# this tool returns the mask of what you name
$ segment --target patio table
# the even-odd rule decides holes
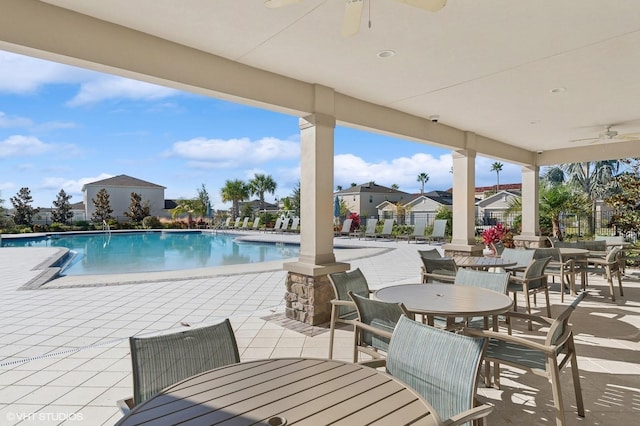
[[[482,256],[454,256],[453,259],[458,267],[477,269],[486,270],[492,268],[503,268],[516,265],[517,262],[498,257]]]
[[[563,259],[569,258],[579,262],[585,263],[585,266],[582,270],[581,282],[584,284],[586,279],[586,261],[587,257],[590,253],[590,251],[586,249],[566,247],[559,247],[558,249],[560,254]],[[576,296],[575,275],[574,268],[573,264],[570,274],[570,296]],[[564,286],[563,282],[560,286]]]
[[[118,422],[119,426],[144,424],[163,425],[182,424],[186,425],[221,424],[247,425],[251,424],[274,425],[295,423],[303,425],[332,424],[349,425],[370,423],[384,425],[406,424],[427,425],[436,425],[431,405],[414,391],[390,375],[369,367],[334,360],[295,358],[285,358],[245,362],[219,368],[197,375],[171,386],[136,407]]]
[[[447,318],[447,327],[453,325],[456,317],[493,316],[505,313],[511,309],[513,302],[508,295],[482,288],[451,284],[402,284],[383,288],[376,291],[375,295],[377,299],[386,302],[403,303],[409,312],[426,316],[429,325],[434,326],[434,316],[443,316]]]

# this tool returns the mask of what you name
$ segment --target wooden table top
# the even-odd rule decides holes
[[[501,258],[502,257],[478,256],[454,256],[453,258],[457,266],[461,267],[477,269],[483,269],[503,267],[513,266],[517,264],[517,262]]]
[[[294,358],[245,362],[216,369],[189,378],[170,387],[136,407],[116,425],[139,425],[151,421],[153,425],[170,425],[178,423],[186,425],[230,425],[269,424],[269,419],[281,417],[287,420],[287,424],[314,425],[329,423],[343,425],[365,424],[394,425],[401,424],[434,425],[438,424],[437,416],[431,415],[433,409],[420,395],[391,376],[375,369],[355,364],[332,360]]]
[[[402,302],[409,311],[416,314],[446,316],[455,316],[462,317],[498,315],[510,310],[513,303],[512,299],[505,294],[482,288],[450,284],[407,284],[385,287],[375,292],[376,298],[383,301],[397,303]]]

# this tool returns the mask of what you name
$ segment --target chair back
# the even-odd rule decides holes
[[[286,217],[282,220],[280,228],[281,231],[286,231],[289,227],[290,221],[291,223],[291,218]]]
[[[571,331],[569,320],[571,315],[581,301],[586,297],[588,293],[583,291],[564,311],[559,314],[550,326],[545,342],[545,345],[550,346],[559,346],[558,353],[561,351],[562,347],[570,335]]]
[[[604,260],[608,263],[613,264],[617,262],[617,258],[622,249],[618,246],[616,246],[611,249],[607,254]]]
[[[443,219],[439,219],[434,221],[433,228],[431,236],[435,238],[445,238],[445,234],[446,230],[447,220]]]
[[[529,250],[509,248],[505,248],[502,253],[501,258],[517,263],[513,268],[525,268],[530,265],[533,259],[534,254],[534,250]]]
[[[356,268],[355,270],[344,272],[330,273],[328,276],[333,288],[335,297],[337,300],[350,301],[349,291],[360,296],[368,298],[370,292],[367,280],[360,269]],[[338,318],[355,318],[357,314],[356,306],[338,306]]]
[[[555,262],[562,262],[560,252],[558,248],[535,248],[534,251],[534,259],[539,259],[547,257],[551,257],[551,260]]]
[[[535,259],[528,265],[524,272],[523,277],[527,282],[527,286],[529,290],[539,288],[546,284],[547,277],[545,273],[545,269],[548,264],[551,260],[551,257],[547,257],[543,258]]]
[[[557,243],[560,241],[557,237],[553,236],[548,236],[547,238],[552,248],[553,247],[557,247],[556,244]]]
[[[298,217],[294,217],[296,218],[293,218],[290,229],[290,231],[295,232],[297,231],[300,224],[300,218]]]
[[[237,217],[234,223],[234,228],[240,228],[242,218],[241,217]]]
[[[273,228],[271,229],[275,230],[279,230],[282,224],[283,219],[280,216],[276,221]]]
[[[427,250],[418,250],[418,253],[421,258],[438,259],[442,258],[443,257],[439,251],[435,248]]]
[[[585,249],[592,251],[599,251],[604,253],[607,249],[607,241],[603,240],[594,240],[592,241],[584,241]]]
[[[385,302],[360,296],[350,291],[349,295],[351,299],[355,303],[358,314],[358,319],[360,322],[385,331],[392,333],[400,317],[409,315],[409,313],[402,303],[397,303]],[[388,352],[389,339],[368,331],[363,331],[360,336],[361,340],[358,344],[363,344],[385,352]]]
[[[417,237],[421,237],[425,236],[426,226],[426,219],[424,218],[417,218],[415,222],[413,231],[412,235]]]
[[[139,336],[129,337],[133,372],[134,404],[138,405],[163,389],[182,380],[202,372],[219,367],[240,362],[240,357],[234,333],[229,320],[228,319],[218,324],[205,327],[189,329],[174,333],[147,337]]]
[[[486,347],[486,339],[470,337],[434,328],[420,323],[403,316],[399,319],[392,336],[386,362],[387,372],[405,383],[422,395],[435,409],[443,421],[474,407],[479,367]]]
[[[612,244],[619,243],[621,244],[625,242],[625,240],[623,236],[603,236],[597,235],[593,238],[597,241],[601,240],[606,242],[604,243],[608,244]]]
[[[347,233],[348,234],[350,232],[351,226],[353,219],[345,219],[345,222],[344,220],[342,228],[341,233],[343,234]]]
[[[510,274],[507,272],[495,272],[482,271],[466,268],[459,268],[455,278],[454,284],[459,285],[484,288],[495,291],[502,294],[506,294]]]
[[[374,219],[367,219],[365,232],[365,236],[374,236],[376,235],[376,231],[377,219],[373,218]]]
[[[391,235],[392,233],[394,223],[394,219],[385,219],[382,231],[381,231],[380,235]]]
[[[427,258],[421,257],[425,270],[427,275],[435,276],[437,282],[438,280],[438,276],[443,277],[444,281],[453,282],[457,272],[457,267],[454,259],[449,257],[435,258]]]
[[[232,217],[227,217],[224,224],[225,227],[229,227],[230,226],[231,218]]]
[[[253,223],[253,229],[255,230],[259,229],[260,223],[260,216],[256,217]]]
[[[243,220],[241,227],[241,228],[246,229],[248,227],[249,217],[245,217]]]

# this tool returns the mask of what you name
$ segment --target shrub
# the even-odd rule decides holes
[[[351,219],[352,221],[351,225],[350,232],[354,232],[358,229],[360,228],[360,216],[356,213],[350,213],[347,219]]]
[[[142,225],[144,228],[151,229],[160,228],[163,226],[162,225],[158,217],[154,216],[146,216],[142,221]]]
[[[80,220],[82,221],[75,221],[73,225],[78,229],[84,231],[89,230],[90,226],[91,228],[92,226],[90,222],[85,220]]]
[[[64,231],[63,226],[61,223],[57,222],[53,222],[49,227],[50,231],[55,232],[59,232]]]

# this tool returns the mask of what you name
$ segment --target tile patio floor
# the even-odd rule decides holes
[[[120,417],[116,401],[132,394],[130,359],[127,338],[131,335],[182,327],[181,323],[198,324],[213,323],[228,317],[234,326],[242,360],[289,356],[326,357],[328,348],[328,330],[323,327],[295,330],[278,322],[284,311],[283,295],[285,274],[278,262],[256,267],[233,267],[199,272],[149,276],[150,282],[126,283],[130,276],[116,276],[109,279],[62,279],[52,288],[37,290],[18,290],[40,273],[33,269],[51,255],[51,249],[2,249],[0,256],[0,425],[55,425],[60,424],[113,425]],[[583,419],[577,418],[570,372],[563,372],[563,392],[568,425],[637,425],[640,408],[640,271],[628,270],[624,282],[626,295],[611,303],[604,280],[590,276],[589,296],[572,316],[587,416]],[[545,379],[514,369],[503,372],[502,390],[479,388],[480,399],[497,406],[489,418],[491,425],[553,425],[551,390]],[[424,244],[335,239],[341,245],[370,247],[337,251],[337,258],[362,269],[373,288],[407,282],[418,282],[420,263],[416,250],[425,248]],[[352,332],[347,328],[337,331],[335,358],[351,361]],[[562,309],[557,291],[551,293],[554,315]],[[295,240],[297,236],[266,236],[261,234],[255,238]]]

